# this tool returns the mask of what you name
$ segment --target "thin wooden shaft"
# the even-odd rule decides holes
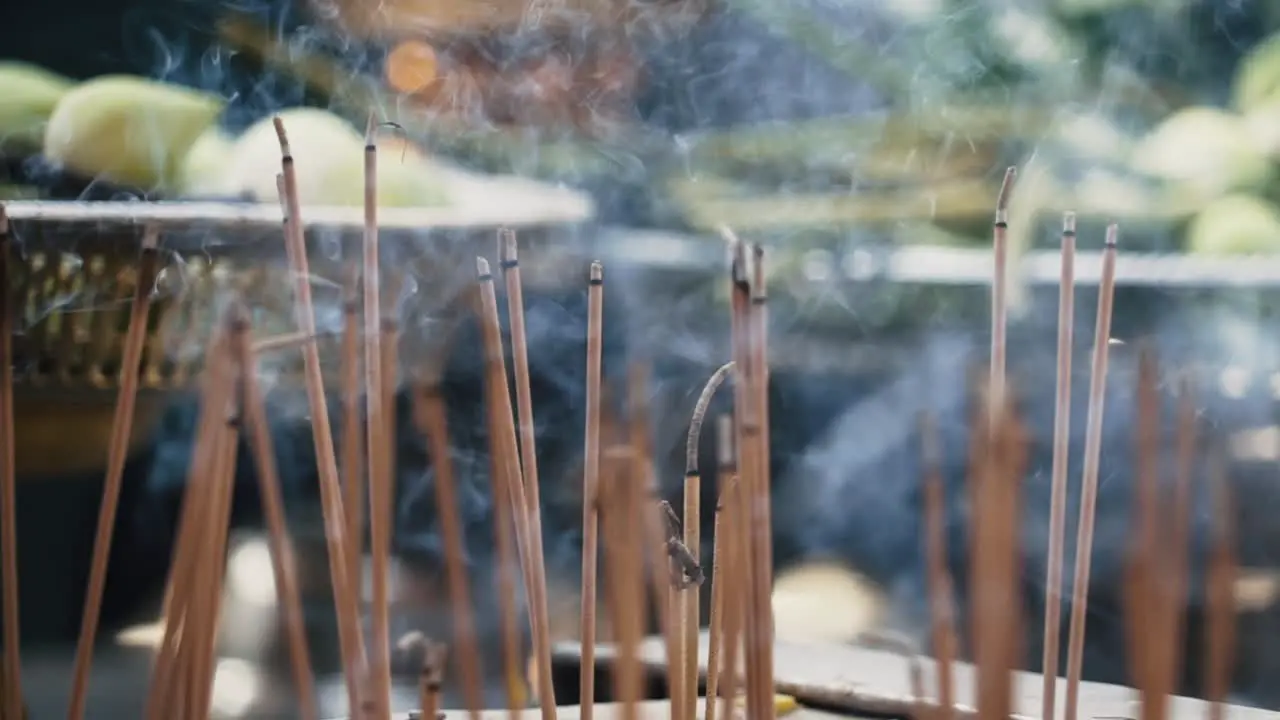
[[[364,533],[364,493],[366,489],[363,451],[361,393],[361,326],[358,269],[353,265],[348,271],[343,290],[344,297],[341,366],[340,371],[343,414],[341,457],[348,544],[348,578],[360,578],[362,574],[361,562]]]
[[[698,584],[694,583],[682,591],[683,612],[682,616],[684,671],[685,704],[684,717],[695,718],[698,694],[699,676],[698,646],[700,623],[700,593]],[[701,480],[699,474],[685,475],[683,487],[683,543],[695,559],[701,559],[700,515]]]
[[[217,634],[220,619],[225,573],[225,562],[234,480],[234,467],[239,435],[237,420],[228,418],[224,413],[218,457],[214,470],[216,503],[214,516],[207,521],[208,545],[201,549],[205,555],[204,564],[208,590],[198,598],[204,606],[199,618],[201,625],[198,640],[199,653],[195,659],[197,668],[195,692],[191,695],[197,699],[196,718],[208,720],[211,707],[212,684],[216,666]]]
[[[759,434],[756,440],[756,465],[755,496],[752,505],[756,562],[760,568],[755,587],[757,620],[761,628],[757,637],[758,651],[760,655],[759,704],[763,719],[772,720],[777,712],[774,703],[774,663],[773,659],[774,637],[772,605],[772,513],[771,490],[770,445],[768,331],[767,292],[764,251],[761,245],[753,245],[750,347],[754,398],[754,416],[759,425]]]
[[[363,299],[365,346],[364,370],[366,382],[366,437],[369,496],[370,551],[372,558],[372,576],[370,666],[375,712],[383,720],[390,720],[390,600],[389,589],[391,528],[390,507],[392,503],[388,463],[384,449],[387,428],[384,414],[390,409],[383,407],[383,367],[380,329],[382,325],[377,200],[377,149],[374,136],[375,124],[370,114],[365,140],[364,171]]]
[[[434,478],[436,504],[445,554],[446,574],[453,624],[454,643],[459,651],[459,670],[464,700],[472,720],[478,720],[483,706],[483,678],[465,560],[465,539],[459,516],[459,504],[447,425],[446,409],[434,379],[430,383],[415,390],[414,410],[417,424],[427,437]]]
[[[128,442],[133,430],[134,411],[147,335],[147,325],[154,286],[159,271],[158,230],[149,227],[145,232],[132,304],[122,352],[119,387],[108,448],[107,469],[99,512],[95,541],[73,671],[73,679],[67,716],[69,720],[80,720],[84,714],[90,675],[113,534],[128,451]]]
[[[1008,249],[1007,245],[1008,209],[1013,183],[1016,177],[1016,167],[1009,167],[1006,171],[997,200],[993,229],[993,270],[991,310],[992,314],[992,329],[990,379],[989,391],[993,394],[997,403],[1002,403],[1005,390],[1007,331],[1007,317]]]
[[[1075,215],[1068,212],[1064,217],[1062,236],[1058,319],[1057,356],[1051,498],[1046,577],[1043,655],[1042,717],[1051,720],[1055,717],[1056,694],[1060,651],[1061,597],[1064,551],[1069,456],[1074,309]]]
[[[726,506],[729,501],[731,487],[735,485],[735,472],[732,421],[726,416],[719,418],[717,438],[718,469],[717,502],[714,510],[712,571],[711,576],[711,604],[709,630],[706,696],[704,708],[704,720],[715,720],[721,670],[720,664],[724,640],[725,604],[732,589],[727,587],[726,565],[731,541]]]
[[[958,652],[953,604],[953,586],[947,563],[946,497],[940,465],[940,442],[932,418],[926,417],[922,423],[923,453],[925,464],[924,495],[927,559],[932,640],[937,661],[937,678],[939,711],[938,720],[953,720],[955,713],[954,664]]]
[[[1117,228],[1113,225],[1108,228],[1106,245],[1104,249],[1091,372],[1086,441],[1084,453],[1081,502],[1076,545],[1076,559],[1068,643],[1067,684],[1064,705],[1064,720],[1077,720],[1079,685],[1082,673],[1086,619],[1098,482],[1110,334],[1115,275]]]
[[[348,695],[349,716],[355,718],[360,716],[360,684],[365,664],[355,580],[347,575],[348,542],[337,465],[318,349],[315,343],[303,344],[304,375],[320,482],[320,491],[331,580],[334,590],[340,651]],[[309,267],[294,162],[283,123],[277,116],[274,125],[281,144],[284,201],[287,207],[285,238],[295,284],[295,308],[299,329],[306,335],[316,335],[314,304],[311,292]]]
[[[1213,525],[1207,572],[1207,599],[1205,697],[1209,703],[1208,720],[1223,720],[1226,716],[1226,700],[1230,691],[1236,642],[1236,624],[1233,591],[1237,573],[1234,520],[1234,502],[1222,452],[1217,452],[1213,460],[1211,495],[1212,501]]]
[[[583,545],[580,630],[581,644],[580,692],[581,720],[593,720],[595,696],[595,659],[597,591],[597,575],[599,559],[599,531],[598,504],[600,463],[601,388],[603,321],[603,270],[600,263],[592,263],[589,276],[586,383],[586,409],[584,446],[583,507]]]
[[[222,406],[230,389],[222,351],[227,339],[219,332],[210,343],[205,354],[205,372],[202,381],[200,412],[177,532],[166,584],[165,630],[156,660],[153,666],[151,684],[144,716],[149,720],[165,720],[172,715],[169,707],[175,700],[176,688],[184,674],[179,661],[179,640],[188,635],[185,621],[195,565],[196,547],[200,539],[201,520],[210,500],[210,475],[208,470],[214,459],[217,409]]]
[[[536,428],[534,420],[523,295],[515,235],[507,230],[501,236],[500,262],[506,285],[519,426],[519,446],[526,506],[523,510],[529,525],[530,558],[528,572],[532,573],[528,583],[535,593],[531,598],[535,629],[533,637],[542,639],[535,642],[535,660],[538,673],[538,695],[543,720],[555,720],[556,706],[553,682],[542,531],[539,481],[536,447]]]
[[[3,455],[0,459],[0,587],[2,591],[3,618],[4,710],[8,718],[23,718],[23,697],[21,679],[19,589],[17,542],[16,478],[14,456],[13,381],[12,375],[14,298],[10,282],[11,243],[9,222],[2,205],[0,205],[0,443]]]
[[[726,588],[725,595],[725,630],[724,637],[722,679],[724,701],[721,713],[722,720],[734,718],[733,709],[740,681],[745,681],[743,642],[746,617],[746,596],[748,591],[747,562],[747,544],[749,540],[749,529],[744,521],[746,510],[746,494],[739,476],[732,481],[728,495],[725,499],[725,521],[728,529],[725,565]]]
[[[295,558],[287,524],[275,451],[265,407],[265,398],[256,375],[257,361],[252,345],[241,341],[239,350],[243,397],[242,410],[258,482],[263,512],[268,531],[274,581],[283,609],[293,680],[299,703],[298,708],[301,720],[318,720],[315,683],[306,636],[305,620],[296,575]]]

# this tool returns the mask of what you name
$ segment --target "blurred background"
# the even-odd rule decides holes
[[[1280,4],[1263,0],[442,0],[75,0],[58,4],[6,2],[0,10],[0,198],[98,202],[199,201],[274,208],[279,156],[269,117],[283,112],[299,163],[303,207],[339,208],[311,228],[321,329],[341,327],[337,289],[360,225],[362,126],[369,113],[390,123],[381,134],[380,202],[403,213],[385,233],[388,258],[404,275],[396,307],[403,316],[398,424],[393,632],[450,637],[429,457],[409,410],[408,385],[426,367],[443,372],[491,701],[501,703],[493,580],[493,535],[476,327],[461,297],[472,255],[494,256],[496,227],[520,227],[554,636],[568,641],[577,634],[587,262],[606,263],[606,381],[619,397],[640,367],[663,493],[679,498],[689,413],[706,377],[728,358],[722,225],[766,245],[770,257],[775,604],[779,636],[799,642],[852,643],[866,630],[895,630],[925,647],[928,617],[922,570],[917,413],[934,411],[945,439],[953,570],[963,604],[968,510],[964,494],[968,365],[983,362],[989,335],[990,229],[997,187],[1007,165],[1020,167],[1010,212],[1012,302],[1010,372],[1033,436],[1023,533],[1029,669],[1039,666],[1052,423],[1058,238],[1064,210],[1078,213],[1080,247],[1070,525],[1073,529],[1100,248],[1106,223],[1120,223],[1121,245],[1085,678],[1125,682],[1119,582],[1131,517],[1133,377],[1139,341],[1154,344],[1168,370],[1194,378],[1205,444],[1227,447],[1238,503],[1240,641],[1233,689],[1238,702],[1280,709],[1280,606],[1280,421]],[[63,713],[103,481],[122,313],[132,276],[112,264],[137,252],[131,233],[28,221],[15,224],[25,259],[17,343],[19,524],[24,674],[32,719]],[[280,332],[291,321],[278,236],[223,225],[170,238],[115,535],[89,717],[140,714],[196,418],[190,368],[219,292],[236,287],[253,301],[255,333]],[[214,700],[218,718],[291,718],[287,665],[252,464],[241,449]],[[295,351],[267,358],[270,409],[327,716],[344,713],[311,438]],[[1193,521],[1185,694],[1200,693],[1202,574],[1209,507],[1198,502]],[[413,706],[414,660],[405,652],[399,709]],[[715,483],[704,483],[703,538],[709,538]],[[712,477],[713,443],[705,438],[704,477]]]

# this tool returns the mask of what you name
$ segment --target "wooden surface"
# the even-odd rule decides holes
[[[910,706],[907,659],[893,653],[849,646],[777,644],[774,649],[776,691],[795,696],[798,700],[853,712],[907,716]],[[1079,717],[1088,720],[1124,720],[1139,717],[1135,691],[1126,687],[1084,682],[1081,687]],[[1015,684],[1015,718],[1039,719],[1041,707],[1041,675],[1019,672]],[[957,663],[955,667],[956,708],[964,716],[974,716],[975,668],[967,663]],[[1173,697],[1170,706],[1170,720],[1199,720],[1207,716],[1207,704],[1194,698]],[[657,669],[665,666],[662,639],[650,638],[642,645],[641,656],[646,665]],[[1280,717],[1279,713],[1232,705],[1227,713],[1232,720],[1272,720]],[[922,661],[926,699],[931,701],[937,696],[933,661]],[[557,657],[570,659],[579,657],[579,644],[565,642],[553,649]],[[606,663],[613,654],[611,646],[597,649],[597,659]],[[707,634],[700,637],[700,666],[705,669]],[[1065,692],[1065,681],[1059,679],[1059,703]]]
[[[827,712],[805,707],[801,707],[778,716],[787,720],[833,720],[837,718],[848,718],[848,715]],[[670,702],[665,699],[641,703],[639,714],[641,718],[651,718],[655,720],[669,717]],[[594,718],[601,720],[611,720],[621,716],[621,706],[617,704],[597,704],[594,708]],[[557,720],[576,720],[582,716],[580,706],[562,706],[557,708]],[[482,720],[506,720],[510,717],[506,710],[487,710],[481,713]],[[456,710],[448,710],[444,713],[446,720],[465,720],[470,717],[466,711]],[[540,710],[535,707],[524,710],[520,715],[520,720],[534,720],[540,717]],[[702,706],[699,702],[699,717],[702,711]]]

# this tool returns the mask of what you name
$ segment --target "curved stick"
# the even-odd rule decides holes
[[[694,407],[687,437],[686,450],[686,475],[695,474],[698,468],[698,453],[702,427],[711,401],[714,397],[716,392],[736,366],[735,361],[729,361],[716,370],[708,379]]]

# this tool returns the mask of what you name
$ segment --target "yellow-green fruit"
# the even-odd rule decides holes
[[[1239,111],[1248,112],[1261,106],[1272,100],[1280,99],[1280,33],[1268,38],[1253,48],[1241,61],[1235,74],[1232,91],[1232,104]]]
[[[1220,255],[1268,253],[1280,252],[1280,212],[1272,205],[1255,197],[1243,195],[1231,195],[1219,199],[1204,208],[1190,223],[1187,233],[1187,246],[1190,253]]]
[[[1151,177],[1167,182],[1177,189],[1176,195],[1192,200],[1211,199],[1231,190],[1260,188],[1269,180],[1272,168],[1267,158],[1259,152],[1243,117],[1214,108],[1193,106],[1170,116],[1139,143],[1131,157],[1134,168]]]
[[[72,80],[35,66],[19,62],[0,62],[0,152],[36,152],[40,148],[47,121],[59,101],[74,84]]]
[[[57,105],[45,131],[44,154],[73,172],[145,189],[174,190],[178,184],[182,161],[197,138],[213,125],[225,105],[220,98],[203,92],[131,76],[105,76],[84,83],[68,92]]]
[[[287,133],[295,165],[300,203],[304,205],[360,206],[364,203],[364,141],[362,135],[343,119],[328,112],[308,108],[286,110],[279,115]],[[217,187],[225,194],[247,194],[262,202],[277,202],[276,176],[281,170],[280,148],[271,117],[252,125],[236,142],[231,161]],[[407,207],[440,205],[446,201],[444,190],[428,162],[415,153],[383,152],[378,157],[378,202],[383,207]]]
[[[180,175],[179,192],[187,196],[210,196],[219,194],[219,182],[230,163],[235,141],[218,127],[213,127],[201,135],[192,145],[183,160]]]

